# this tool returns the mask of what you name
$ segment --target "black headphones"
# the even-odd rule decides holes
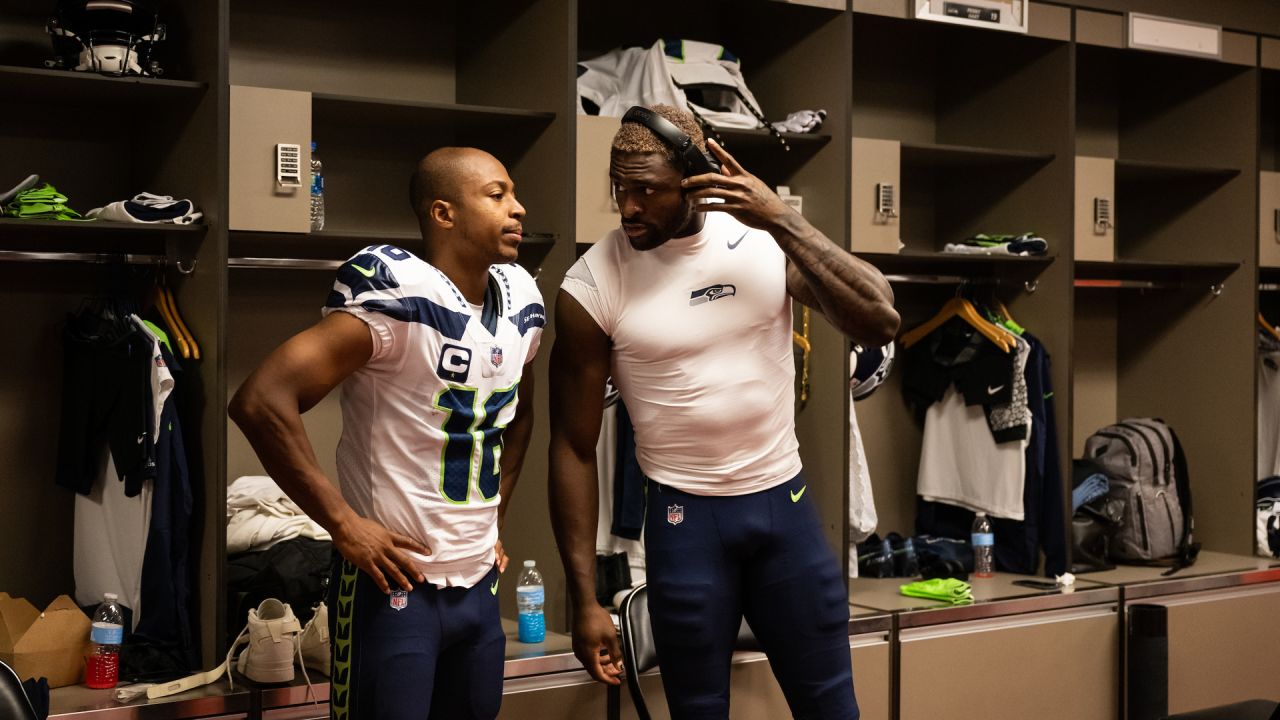
[[[675,125],[664,117],[643,106],[632,106],[621,119],[623,123],[631,122],[643,125],[653,132],[656,136],[673,148],[684,163],[686,177],[710,173],[719,173],[721,169],[720,163],[714,156],[699,149],[688,136]]]

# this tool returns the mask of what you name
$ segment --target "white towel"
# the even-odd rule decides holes
[[[268,476],[242,476],[228,486],[227,509],[227,554],[265,550],[283,541],[299,537],[317,540],[332,540],[330,534],[306,515]]]

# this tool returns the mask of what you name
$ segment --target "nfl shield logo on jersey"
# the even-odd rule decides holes
[[[491,347],[491,361],[494,367],[501,367],[503,360],[503,349],[498,346]]]
[[[400,590],[393,590],[390,596],[390,607],[395,610],[399,611],[405,609],[407,606],[409,595],[408,591]]]
[[[670,524],[675,525],[682,523],[684,516],[684,508],[680,505],[670,505],[668,508],[668,514],[667,519]]]

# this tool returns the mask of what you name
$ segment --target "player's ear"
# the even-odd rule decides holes
[[[443,228],[450,229],[454,226],[455,220],[455,209],[452,204],[444,200],[438,199],[432,202],[429,208],[428,215],[434,223]]]

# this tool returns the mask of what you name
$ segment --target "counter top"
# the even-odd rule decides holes
[[[1202,551],[1193,565],[1166,576],[1168,568],[1143,566],[1118,566],[1112,570],[1078,576],[1093,581],[1124,587],[1123,594],[1126,601],[1171,594],[1224,588],[1268,582],[1280,581],[1280,559]]]
[[[169,697],[152,700],[144,699],[128,703],[118,702],[115,698],[116,689],[94,690],[77,685],[54,689],[50,694],[50,718],[92,718],[96,720],[132,720],[136,719],[163,720],[249,712],[251,702],[251,690],[239,682],[233,691],[224,678],[217,682]]]
[[[1040,578],[997,572],[993,578],[970,578],[975,603],[955,606],[946,602],[901,595],[900,586],[915,580],[911,578],[858,578],[850,581],[849,601],[855,607],[899,614],[899,627],[909,627],[1083,606],[1119,601],[1119,589],[1095,582],[1078,580],[1073,588],[1048,590],[1022,587],[1013,584],[1016,580]]]
[[[924,627],[946,623],[1112,603],[1196,591],[1280,581],[1280,560],[1202,551],[1195,565],[1165,578],[1163,567],[1122,566],[1110,571],[1079,576],[1072,591],[1026,588],[1012,584],[1018,579],[1041,579],[999,572],[990,579],[971,579],[975,603],[957,606],[942,602],[903,596],[898,588],[913,579],[895,578],[850,580],[850,636],[892,631],[895,614],[900,628]],[[233,690],[226,679],[167,698],[117,703],[114,690],[91,690],[77,685],[51,691],[51,718],[78,718],[98,720],[169,720],[251,712],[253,708],[274,708],[328,701],[329,679],[313,672],[311,696],[301,674],[289,685],[257,686],[237,676]],[[505,678],[510,679],[581,671],[568,635],[549,631],[544,643],[524,644],[516,640],[516,621],[503,618],[503,626],[507,636]]]

